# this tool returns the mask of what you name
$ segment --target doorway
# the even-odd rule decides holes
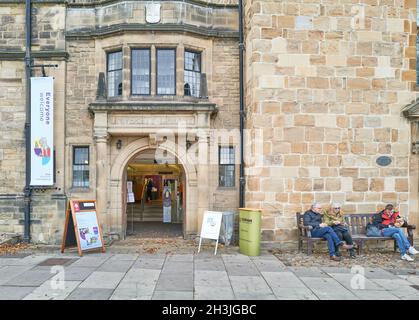
[[[178,164],[175,158],[169,161],[165,158],[164,162],[157,157],[155,149],[147,149],[136,156],[128,163],[126,171],[126,197],[127,201],[126,210],[126,235],[139,238],[162,238],[183,237],[184,233],[185,189],[185,176],[182,165]]]

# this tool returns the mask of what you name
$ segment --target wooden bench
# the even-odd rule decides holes
[[[349,230],[352,236],[353,241],[357,244],[358,254],[361,254],[365,242],[373,240],[375,241],[380,240],[390,240],[394,241],[394,251],[396,251],[397,247],[396,241],[390,237],[366,237],[366,227],[367,223],[371,221],[375,213],[363,213],[361,214],[345,214],[345,220],[348,225]],[[297,211],[296,216],[299,235],[298,246],[298,251],[301,252],[303,245],[303,241],[307,241],[307,254],[311,255],[313,251],[314,243],[321,241],[326,241],[322,238],[315,238],[311,236],[312,226],[304,226],[303,221],[303,215]],[[403,228],[407,228],[407,236],[410,242],[413,246],[413,231],[417,227],[414,225],[408,225]]]

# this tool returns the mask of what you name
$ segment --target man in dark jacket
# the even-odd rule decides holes
[[[304,213],[303,221],[305,226],[311,226],[312,228],[311,233],[312,237],[323,238],[327,240],[328,247],[330,259],[336,261],[340,261],[340,258],[337,256],[339,247],[341,246],[346,249],[351,249],[354,247],[351,245],[347,245],[342,241],[339,238],[336,234],[333,229],[326,224],[322,222],[322,209],[319,203],[314,203],[309,210]]]

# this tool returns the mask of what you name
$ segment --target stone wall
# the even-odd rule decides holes
[[[236,163],[239,164],[239,150],[240,146],[238,136],[240,123],[239,106],[239,59],[238,40],[234,39],[221,39],[213,41],[213,56],[212,79],[213,92],[210,99],[217,104],[219,111],[213,122],[213,126],[215,130],[223,129],[234,137],[230,143],[235,146],[236,154]],[[218,187],[219,170],[218,161],[218,149],[217,147],[220,142],[214,136],[213,143],[213,152],[212,157],[213,161],[210,168],[210,179],[212,187],[210,202],[211,200],[213,210],[230,211],[237,211],[239,204],[239,165],[236,165],[236,179],[234,188],[226,188]]]
[[[62,4],[32,4],[32,51],[65,51],[65,38],[64,34],[65,24],[65,6]],[[5,51],[20,51],[25,50],[25,6],[21,4],[0,4],[0,20],[1,24],[0,31],[0,52]]]
[[[70,7],[67,11],[67,20],[66,31],[72,35],[99,34],[106,33],[115,28],[120,29],[129,26],[130,31],[136,28],[148,30],[162,28],[166,25],[170,25],[170,30],[176,27],[183,28],[188,27],[188,31],[191,27],[197,32],[204,34],[220,31],[229,32],[237,32],[238,26],[238,12],[235,6],[223,8],[209,7],[202,3],[171,1],[161,1],[160,21],[155,24],[146,25],[146,8],[147,2],[141,1],[136,2],[128,1],[119,1],[105,5],[98,5],[94,7]]]
[[[410,126],[400,113],[401,108],[414,100],[416,23],[416,1],[312,1],[303,3],[296,1],[265,1],[247,0],[246,5],[246,32],[247,126],[253,132],[262,131],[265,138],[263,146],[254,145],[248,149],[252,154],[263,153],[262,161],[250,164],[247,169],[246,206],[264,208],[262,228],[264,240],[290,240],[296,237],[295,212],[306,210],[314,200],[327,206],[331,201],[343,202],[345,212],[373,212],[390,202],[399,206],[402,213],[416,221],[417,202],[409,197],[412,182],[409,177],[410,141]],[[392,159],[390,166],[382,167],[376,164],[376,159],[384,154]]]

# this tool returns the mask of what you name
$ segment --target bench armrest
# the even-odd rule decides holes
[[[308,230],[312,230],[314,228],[311,226],[300,225],[300,228]]]
[[[406,225],[407,230],[408,229],[415,230],[416,229],[416,225]]]
[[[305,230],[306,232],[307,237],[309,238],[313,237],[311,235],[311,230],[314,228],[311,226],[306,226],[302,224],[300,224],[299,227],[301,230]],[[305,234],[303,233],[305,232],[301,231],[302,234]]]

